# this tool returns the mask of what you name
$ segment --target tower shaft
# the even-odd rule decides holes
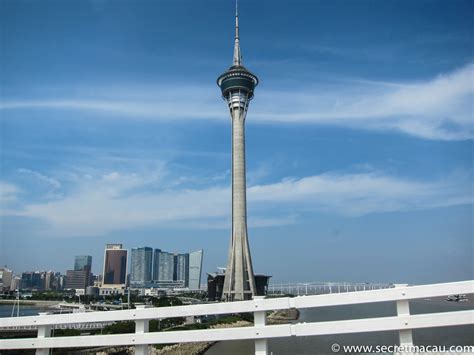
[[[228,263],[225,276],[223,295],[223,300],[243,300],[252,298],[256,291],[255,282],[247,234],[246,186],[245,138],[245,121],[249,100],[248,94],[238,91],[239,92],[230,93],[227,99],[232,120],[232,232],[229,251]]]
[[[228,104],[232,121],[232,228],[228,259],[223,288],[222,300],[229,301],[250,299],[257,294],[247,233],[246,184],[245,145],[245,120],[249,103],[253,96],[254,90],[258,83],[258,78],[243,66],[240,48],[239,28],[237,2],[236,5],[236,15],[233,64],[227,71],[218,77],[217,83],[221,89],[222,95]]]

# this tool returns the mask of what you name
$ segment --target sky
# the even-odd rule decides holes
[[[320,1],[240,0],[240,35],[244,65],[261,79],[247,115],[246,136],[249,238],[255,272],[272,275],[272,283],[325,281],[427,283],[473,279],[473,227],[474,50],[473,1]],[[0,263],[19,273],[30,269],[63,271],[73,268],[74,255],[93,255],[93,272],[101,273],[105,243],[122,243],[127,248],[148,246],[176,253],[204,249],[203,272],[212,272],[225,265],[230,234],[231,196],[230,184],[231,144],[230,117],[215,80],[232,64],[234,7],[232,0],[88,1],[46,1],[2,0],[0,4]]]

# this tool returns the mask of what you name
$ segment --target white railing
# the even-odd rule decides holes
[[[256,299],[248,301],[155,308],[140,308],[128,310],[55,315],[42,315],[29,317],[7,318],[0,318],[0,330],[15,327],[34,325],[38,328],[37,338],[19,339],[0,339],[0,349],[37,349],[36,354],[48,354],[50,348],[66,348],[124,346],[135,346],[135,354],[148,354],[148,344],[158,344],[192,342],[206,342],[248,339],[255,339],[255,354],[268,354],[267,338],[322,335],[385,331],[399,331],[401,345],[412,345],[412,329],[474,324],[474,310],[410,315],[408,301],[414,299],[474,293],[474,281],[459,282],[416,286],[398,285],[394,288],[345,293],[285,298]],[[381,302],[394,301],[397,305],[397,315],[392,317],[273,325],[266,325],[266,311],[310,308]],[[148,332],[149,320],[179,317],[239,313],[254,312],[254,327],[157,332]],[[125,321],[136,321],[135,333],[112,335],[75,336],[71,337],[50,337],[52,327],[64,324]]]
[[[273,284],[267,286],[267,293],[271,295],[279,295],[283,294],[292,295],[310,295],[330,293],[352,292],[379,289],[390,288],[394,286],[387,283],[364,283],[342,282],[301,282],[297,283]]]

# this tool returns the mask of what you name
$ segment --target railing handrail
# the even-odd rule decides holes
[[[61,348],[142,345],[160,343],[160,344],[190,342],[200,342],[251,339],[262,339],[282,337],[323,335],[400,330],[472,324],[474,311],[455,311],[438,313],[362,319],[320,322],[289,324],[217,329],[158,332],[134,333],[111,335],[101,335],[47,338],[13,339],[0,340],[0,349]]]
[[[320,295],[262,299],[257,299],[246,301],[223,303],[203,304],[167,307],[97,312],[55,315],[43,315],[0,319],[0,328],[28,325],[38,326],[77,323],[120,321],[131,321],[170,318],[192,316],[240,313],[277,310],[294,308],[298,309],[368,303],[396,301],[443,296],[454,294],[465,294],[474,293],[474,280],[457,282],[401,287],[345,293],[329,294]]]
[[[333,281],[335,282],[327,281],[315,281],[313,282],[302,282],[280,283],[270,283],[267,287],[272,287],[289,286],[298,285],[302,286],[306,285],[327,286],[332,285],[330,286],[335,286],[339,285],[343,286],[347,285],[352,286],[352,285],[363,286],[384,286],[387,288],[393,287],[393,283],[373,282],[355,282]]]

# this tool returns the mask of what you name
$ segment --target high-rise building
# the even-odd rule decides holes
[[[200,290],[201,280],[202,261],[203,257],[203,249],[192,252],[189,253],[189,278],[188,285],[189,289],[194,290]]]
[[[79,256],[75,256],[74,269],[75,270],[83,270],[87,268],[88,268],[89,271],[91,271],[92,260],[92,256],[88,255],[77,255]]]
[[[11,281],[10,290],[13,291],[17,290],[21,288],[21,278],[17,276],[13,276]]]
[[[174,254],[174,265],[173,280],[175,281],[179,281],[184,283],[184,287],[188,287],[189,281],[189,254]]]
[[[155,249],[154,252],[152,285],[161,288],[169,288],[184,287],[196,290],[200,289],[203,250],[199,250],[191,253],[186,253],[182,254],[178,253],[170,253],[159,249]]]
[[[127,256],[127,250],[122,248],[122,244],[107,244],[105,249],[104,256],[103,281],[102,287],[114,287],[125,286],[126,282]]]
[[[153,249],[149,247],[142,247],[138,248],[132,248],[131,251],[130,274],[130,287],[146,287],[151,283],[152,279],[153,253]]]
[[[154,264],[155,268],[154,273],[154,281],[164,281],[168,282],[173,281],[174,277],[174,254],[163,251],[159,249],[155,249],[154,258],[155,256]]]
[[[84,269],[80,270],[66,270],[65,286],[63,286],[67,289],[81,290],[85,290],[89,285],[90,279],[90,273],[87,269]]]
[[[159,254],[161,253],[161,249],[154,249],[153,264],[153,272],[152,278],[154,282],[158,281],[159,277]]]
[[[23,272],[21,275],[21,288],[24,289],[28,289],[32,287],[33,272]]]
[[[57,290],[61,290],[60,280],[61,273],[59,272],[54,272],[52,279],[52,289]]]
[[[67,270],[66,273],[65,283],[64,287],[69,289],[73,289],[77,290],[79,289],[84,290],[92,284],[93,280],[91,271],[92,261],[92,256],[86,255],[79,255],[75,256],[74,265],[74,270]]]
[[[54,289],[54,275],[53,271],[49,271],[44,273],[44,290],[47,291]]]
[[[66,275],[62,275],[60,274],[56,276],[57,280],[58,288],[59,290],[63,290],[66,286]]]
[[[240,47],[238,10],[236,6],[233,65],[224,73],[218,77],[217,83],[221,90],[222,96],[226,101],[229,108],[232,121],[232,230],[226,271],[224,283],[222,299],[228,301],[249,299],[256,295],[256,288],[247,232],[246,186],[245,141],[245,121],[249,103],[254,95],[254,90],[258,83],[258,78],[243,66]]]
[[[44,273],[39,271],[34,271],[36,272],[24,272],[22,273],[21,282],[21,288],[24,289],[33,290],[37,290],[39,291],[44,290]]]

